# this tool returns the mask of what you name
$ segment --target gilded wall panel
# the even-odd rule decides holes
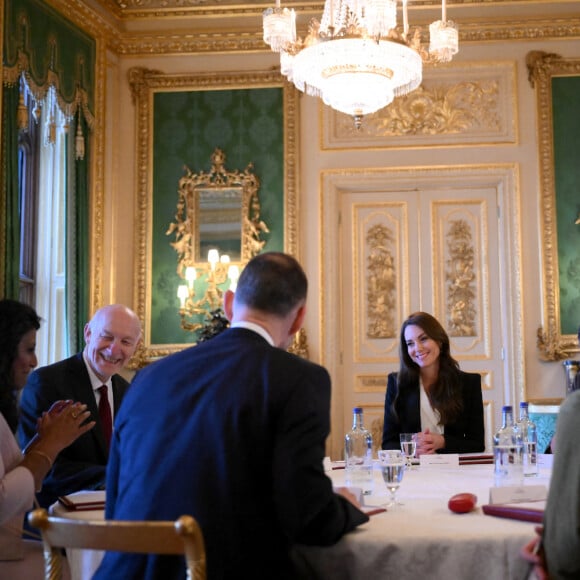
[[[433,227],[432,232],[433,270],[435,301],[437,316],[447,330],[452,343],[452,350],[464,358],[488,358],[490,354],[488,330],[489,326],[489,262],[487,258],[487,250],[489,246],[487,219],[488,208],[486,199],[454,200],[434,202],[431,207]]]
[[[354,392],[359,393],[380,393],[384,394],[386,391],[387,377],[386,372],[382,374],[357,374],[355,377]]]
[[[407,205],[404,201],[396,202],[358,203],[353,206],[354,273],[353,271],[355,316],[355,361],[383,360],[387,354],[395,355],[398,345],[398,334],[400,322],[404,317],[403,309],[408,302],[407,294],[409,285],[407,261],[408,226]]]
[[[433,146],[457,146],[508,143],[512,144],[517,142],[516,88],[516,65],[511,62],[475,63],[425,69],[423,83],[419,89],[406,96],[398,98],[389,106],[363,118],[361,129],[356,129],[351,117],[324,106],[322,144],[322,149],[361,148],[407,148]]]
[[[129,71],[128,77],[135,104],[137,140],[136,148],[137,172],[135,245],[136,257],[134,281],[134,296],[135,310],[144,324],[144,341],[134,361],[134,366],[140,367],[153,360],[184,348],[192,343],[192,338],[180,329],[176,289],[179,279],[174,275],[177,261],[166,232],[175,211],[178,182],[183,173],[183,159],[206,159],[205,150],[212,150],[218,141],[232,144],[228,153],[233,160],[245,146],[243,154],[253,162],[265,192],[261,199],[262,217],[272,225],[269,240],[271,248],[298,255],[297,230],[298,202],[296,196],[298,161],[296,146],[296,91],[275,72],[250,71],[242,73],[169,74],[141,68],[134,68]],[[263,134],[267,134],[271,141],[264,140]],[[254,106],[262,102],[263,110]],[[273,113],[265,114],[269,105]],[[234,147],[236,140],[243,145]],[[245,105],[231,106],[232,102]]]
[[[539,138],[540,181],[540,206],[542,254],[542,273],[544,286],[542,300],[542,325],[537,330],[537,343],[540,358],[546,360],[557,360],[576,357],[580,351],[576,335],[578,324],[578,308],[580,304],[580,258],[578,252],[580,236],[580,207],[578,191],[580,176],[577,160],[578,142],[578,88],[580,84],[580,59],[565,59],[556,54],[533,51],[526,56],[530,83],[536,89]]]

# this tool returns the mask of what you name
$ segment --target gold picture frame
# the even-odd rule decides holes
[[[541,359],[551,361],[561,360],[572,357],[580,352],[576,334],[564,335],[561,331],[559,262],[558,255],[556,212],[556,186],[555,179],[552,86],[553,77],[580,76],[580,59],[563,59],[560,55],[538,51],[533,51],[527,54],[526,62],[529,82],[536,90],[539,145],[540,193],[540,213],[542,237],[542,274],[544,285],[542,300],[543,324],[537,331],[537,345]]]
[[[284,251],[298,258],[297,221],[299,213],[297,188],[298,174],[297,130],[298,124],[298,91],[276,71],[260,71],[186,74],[169,74],[136,66],[128,71],[128,78],[136,113],[136,159],[137,165],[135,245],[134,296],[134,309],[143,323],[143,342],[129,365],[131,369],[138,369],[157,359],[189,347],[191,343],[173,344],[152,344],[151,339],[151,266],[152,254],[153,148],[154,93],[161,91],[214,91],[234,89],[273,88],[279,87],[283,90],[284,191]],[[296,345],[304,344],[306,350],[305,337],[297,337]]]

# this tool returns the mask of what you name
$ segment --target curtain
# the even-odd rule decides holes
[[[17,83],[4,86],[2,91],[3,105],[2,156],[2,220],[0,231],[4,233],[0,246],[3,250],[2,260],[4,268],[2,294],[4,298],[19,299],[20,241],[20,220],[18,176],[18,140],[17,111],[19,95],[19,88]]]
[[[66,297],[69,344],[69,352],[78,352],[84,346],[84,327],[89,318],[89,264],[90,248],[89,233],[90,193],[89,186],[88,161],[90,157],[89,144],[85,145],[86,149],[84,158],[75,160],[76,150],[72,136],[77,134],[77,124],[80,123],[82,135],[86,135],[88,128],[84,119],[80,117],[75,124],[71,126],[69,141],[69,174],[67,191],[66,260],[67,274]]]
[[[80,123],[82,139],[72,130],[68,138],[71,152],[67,161],[68,170],[67,188],[67,243],[67,279],[66,283],[67,303],[67,322],[70,351],[75,352],[84,345],[83,328],[88,318],[90,257],[88,240],[89,224],[89,180],[90,154],[88,149],[89,133],[94,125],[93,109],[96,42],[73,23],[41,0],[6,0],[4,15],[3,80],[4,86],[2,148],[2,208],[5,218],[0,217],[0,248],[5,268],[0,265],[0,279],[5,296],[18,297],[20,232],[18,216],[18,156],[17,125],[18,83],[21,77],[36,102],[44,104],[51,86],[55,88],[56,103],[73,127]]]

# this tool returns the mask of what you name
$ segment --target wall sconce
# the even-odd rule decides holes
[[[188,331],[195,331],[203,327],[203,323],[191,320],[194,316],[207,313],[221,307],[224,291],[228,289],[235,291],[240,273],[239,266],[231,263],[228,255],[219,255],[218,249],[209,249],[207,263],[195,266],[186,266],[181,274],[187,283],[178,286],[177,295],[180,301],[180,307],[179,312],[181,320],[181,327]],[[196,281],[198,282],[196,290]]]

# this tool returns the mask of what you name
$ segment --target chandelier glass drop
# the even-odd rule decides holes
[[[449,62],[458,51],[458,31],[455,22],[446,19],[446,0],[442,0],[442,19],[430,24],[430,41],[428,50],[422,45],[420,28],[410,34],[407,10],[407,0],[402,0],[403,24],[402,31],[397,29],[397,0],[325,0],[324,11],[320,21],[312,19],[307,36],[303,39],[296,37],[296,12],[280,6],[280,0],[276,0],[277,5],[263,12],[263,38],[273,51],[280,53],[281,72],[303,92],[320,98],[332,108],[352,116],[357,127],[361,126],[362,117],[385,107],[396,97],[407,94],[418,88],[422,81],[423,61]]]

